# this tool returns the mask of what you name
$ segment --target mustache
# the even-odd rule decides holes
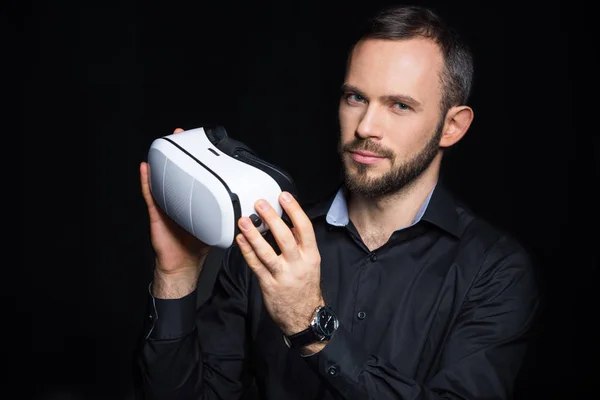
[[[382,157],[390,158],[394,158],[394,153],[390,150],[379,145],[371,140],[357,139],[344,145],[340,148],[344,152],[348,152],[365,151],[370,152]]]

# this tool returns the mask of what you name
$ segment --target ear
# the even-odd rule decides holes
[[[446,115],[443,132],[440,141],[440,147],[444,148],[453,146],[455,144],[464,136],[469,128],[474,117],[474,112],[469,106],[457,106],[451,108]]]

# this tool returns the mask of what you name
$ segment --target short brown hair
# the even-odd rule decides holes
[[[354,42],[351,51],[358,42],[369,39],[403,40],[418,37],[430,39],[437,43],[443,55],[445,68],[440,77],[440,82],[443,89],[441,104],[442,116],[453,106],[466,104],[470,96],[473,78],[473,59],[470,49],[454,29],[449,26],[432,10],[418,6],[410,5],[408,6],[394,6],[383,9],[365,22],[359,29],[357,38]]]

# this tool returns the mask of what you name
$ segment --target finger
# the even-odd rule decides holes
[[[238,220],[238,224],[244,237],[249,243],[257,257],[269,270],[273,274],[278,273],[281,269],[279,257],[275,252],[271,245],[267,242],[263,236],[256,228],[248,217],[243,217]]]
[[[173,133],[175,134],[177,133],[184,132],[184,130],[180,128],[176,128]]]
[[[289,227],[267,201],[263,200],[259,200],[255,205],[255,207],[263,221],[267,224],[284,256],[289,259],[293,259],[299,256],[297,241]]]
[[[260,260],[254,251],[252,247],[243,234],[239,233],[236,237],[236,241],[240,249],[242,255],[246,261],[248,265],[254,272],[256,274],[258,279],[266,283],[273,279],[273,277],[270,271]]]
[[[294,237],[297,242],[299,241],[298,234],[298,233],[294,227],[291,227],[290,230],[291,230],[293,235],[294,235]]]
[[[303,248],[308,248],[312,246],[316,246],[316,240],[313,226],[311,221],[295,198],[289,192],[283,192],[280,196],[280,203],[290,219],[294,227],[295,234],[299,246]]]

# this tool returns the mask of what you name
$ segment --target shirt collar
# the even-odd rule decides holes
[[[420,207],[415,217],[410,226],[414,225],[421,221],[427,221],[458,237],[460,234],[458,222],[458,217],[454,200],[439,181]],[[346,226],[349,221],[345,186],[342,184],[332,193],[322,201],[317,203],[306,212],[310,219],[321,216],[325,216],[326,221],[331,225],[338,226]]]

